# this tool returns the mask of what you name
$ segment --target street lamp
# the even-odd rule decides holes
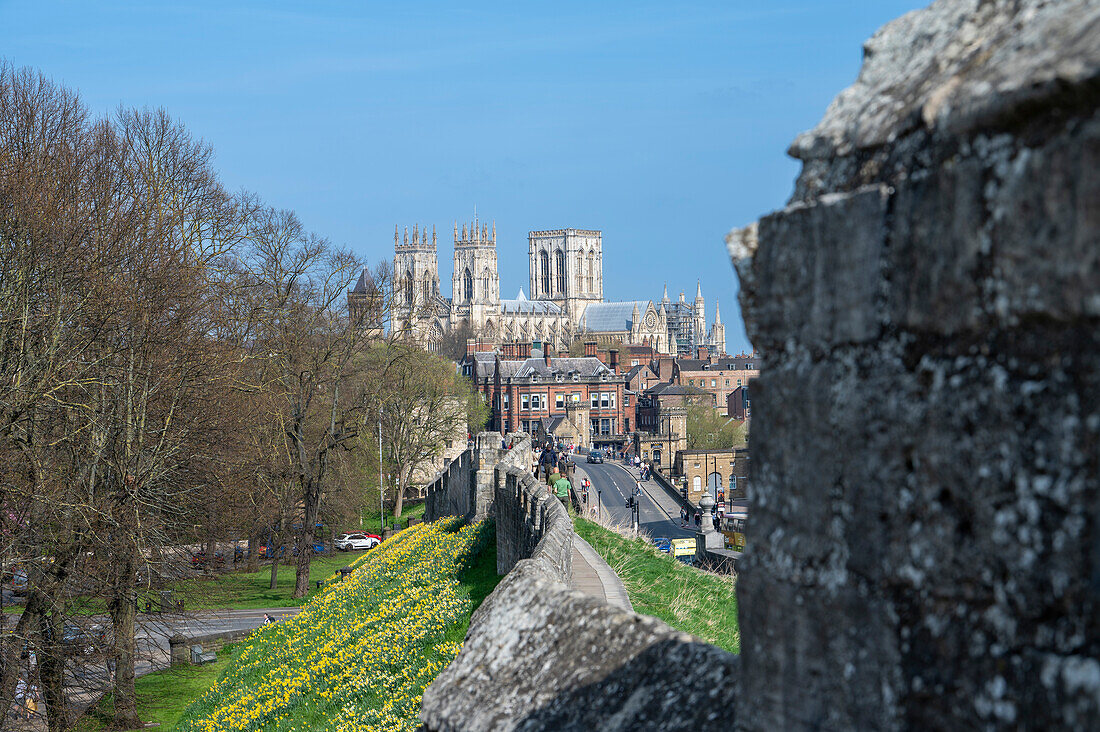
[[[598,511],[597,515],[598,519],[602,519],[602,488],[598,487],[597,486],[598,504]]]

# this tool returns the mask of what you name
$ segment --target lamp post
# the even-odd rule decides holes
[[[602,488],[598,487],[597,486],[598,504],[598,513],[597,515],[598,519],[602,519]]]

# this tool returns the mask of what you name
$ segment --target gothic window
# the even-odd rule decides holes
[[[590,251],[588,255],[587,270],[587,288],[589,293],[595,293],[594,278],[594,254]]]
[[[557,290],[559,294],[564,294],[566,290],[566,285],[565,258],[562,251],[558,250],[555,255],[556,283]]]
[[[412,272],[407,270],[404,281],[405,300],[407,304],[412,305],[414,300],[413,281]]]
[[[466,301],[472,301],[473,297],[473,279],[470,270],[467,268],[464,272],[464,295]]]
[[[483,272],[482,281],[482,288],[483,296],[486,300],[490,297],[491,289],[491,274],[489,268],[485,268]]]
[[[540,253],[540,268],[541,278],[540,278],[542,294],[544,296],[548,296],[550,292],[549,256],[545,250]]]

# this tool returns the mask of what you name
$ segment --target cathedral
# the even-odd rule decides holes
[[[669,302],[667,290],[662,301],[603,302],[602,234],[599,230],[565,229],[528,232],[529,299],[521,288],[514,299],[501,299],[498,270],[496,227],[475,220],[453,228],[454,250],[450,298],[441,293],[438,265],[436,232],[414,226],[411,234],[395,227],[393,268],[394,288],[392,326],[395,330],[408,329],[410,336],[428,350],[439,351],[444,335],[468,324],[475,337],[498,343],[538,341],[557,352],[566,352],[575,340],[591,340],[603,344],[630,343],[651,345],[657,352],[675,354],[706,343],[724,352],[724,329],[718,315],[709,337],[705,337],[705,306],[699,289],[694,304]],[[359,283],[349,294],[349,306],[359,289]]]

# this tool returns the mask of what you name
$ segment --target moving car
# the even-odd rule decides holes
[[[587,462],[600,464],[604,463],[604,459],[602,453],[598,451],[590,451],[587,456]]]
[[[340,534],[336,539],[334,543],[336,548],[342,551],[371,549],[381,543],[381,538],[375,535],[358,532]]]

